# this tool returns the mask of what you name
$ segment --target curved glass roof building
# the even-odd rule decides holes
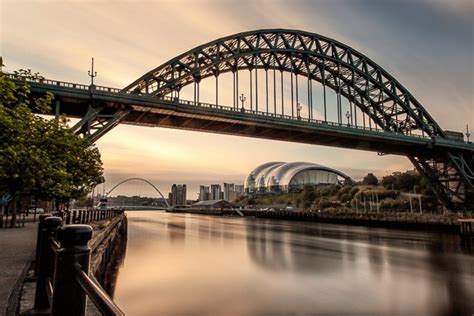
[[[322,184],[337,184],[346,180],[352,180],[347,175],[337,170],[313,163],[301,162],[268,162],[257,167],[248,175],[244,183],[245,192],[248,194],[259,193],[267,193],[288,192],[292,190],[298,190],[303,188],[307,184],[315,185]]]

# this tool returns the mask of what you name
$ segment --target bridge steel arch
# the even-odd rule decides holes
[[[106,197],[110,196],[108,195],[113,192],[116,188],[125,183],[131,181],[136,181],[136,180],[144,182],[151,186],[154,190],[158,192],[158,193],[162,198],[166,204],[169,209],[170,207],[166,199],[161,192],[154,184],[147,180],[142,178],[136,177],[133,178],[129,178],[122,181],[117,184],[110,189],[105,195]]]
[[[288,72],[315,80],[338,92],[352,102],[384,130],[403,133],[418,129],[430,136],[445,136],[444,132],[413,95],[385,70],[363,54],[350,47],[335,40],[313,33],[295,30],[276,29],[245,32],[225,37],[197,47],[170,60],[147,73],[123,89],[159,96],[169,95],[173,92],[179,92],[183,87],[209,77],[240,70],[271,69]]]
[[[227,72],[237,73],[242,70],[262,69],[266,71],[273,69],[320,82],[348,100],[369,117],[384,131],[411,136],[413,132],[431,137],[434,143],[435,139],[446,139],[447,135],[427,111],[405,87],[385,70],[362,53],[342,43],[319,34],[296,30],[271,29],[245,32],[221,38],[194,48],[174,58],[150,71],[126,87],[124,91],[162,97],[179,94],[180,90],[187,85],[194,84],[198,86],[201,80],[210,77],[216,77]],[[407,156],[421,174],[427,178],[432,188],[442,202],[450,208],[472,208],[474,204],[474,151],[453,150],[448,152],[434,153],[406,152]]]

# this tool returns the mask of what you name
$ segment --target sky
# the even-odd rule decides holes
[[[98,1],[44,1],[0,0],[0,53],[6,66],[5,72],[27,67],[47,78],[87,84],[91,78],[86,75],[93,55],[97,73],[96,84],[120,88],[124,87],[150,70],[184,52],[202,44],[224,36],[255,29],[278,28],[297,29],[317,33],[343,42],[369,57],[390,73],[410,91],[444,129],[464,131],[468,123],[474,130],[474,2],[470,0],[398,0],[246,1],[239,0],[203,1]],[[198,185],[227,182],[242,183],[249,172],[260,164],[270,161],[308,161],[338,169],[359,180],[370,171],[380,176],[413,168],[407,158],[393,155],[380,156],[376,153],[286,142],[168,129],[119,125],[97,142],[104,165],[107,190],[120,181],[130,177],[142,177],[152,182],[166,195],[173,183],[187,183],[189,199],[197,198]],[[134,190],[149,190],[142,186],[133,189],[130,185],[117,189],[116,193],[129,193]]]

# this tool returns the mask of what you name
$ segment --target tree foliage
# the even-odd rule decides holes
[[[379,182],[377,177],[372,173],[368,173],[367,176],[364,177],[362,182],[366,185],[377,185],[378,183]]]
[[[43,97],[33,97],[26,81],[20,78],[32,77],[39,78],[38,74],[32,74],[30,70],[16,72],[20,80],[13,81],[0,73],[0,140],[1,144],[0,153],[0,192],[8,192],[15,197],[29,195],[45,199],[50,199],[54,198],[60,201],[64,201],[82,196],[91,191],[94,186],[103,181],[103,170],[99,151],[86,140],[77,136],[68,129],[66,118],[51,119],[34,113],[45,114],[50,111],[53,95],[48,93]]]

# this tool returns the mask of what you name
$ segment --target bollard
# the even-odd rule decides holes
[[[62,315],[75,316],[81,316],[85,315],[86,309],[86,293],[83,291],[76,278],[76,271],[75,266],[79,265],[86,274],[89,274],[90,249],[87,245],[92,236],[92,228],[87,225],[72,225],[61,228],[58,232],[58,238],[62,248],[57,252],[54,285],[51,315],[56,316]]]
[[[39,221],[38,225],[36,249],[35,260],[35,267],[34,276],[36,277],[38,273],[38,269],[40,257],[40,251],[42,240],[42,236],[41,232],[44,227],[44,220],[47,218],[53,216],[50,214],[40,214],[39,217]]]
[[[40,255],[39,256],[37,280],[35,295],[34,310],[39,311],[43,311],[50,308],[48,293],[47,288],[48,282],[48,278],[51,278],[53,274],[53,269],[52,265],[55,254],[49,241],[49,238],[55,236],[57,230],[62,222],[62,218],[51,216],[44,219],[43,224],[43,228],[41,231]]]

